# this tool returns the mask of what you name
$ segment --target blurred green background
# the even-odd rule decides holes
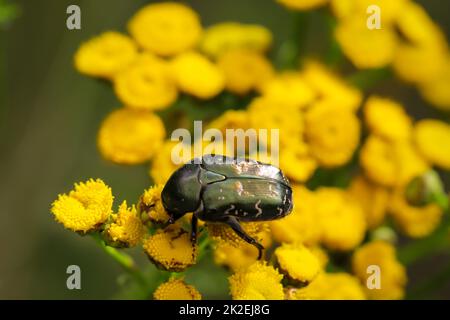
[[[115,297],[118,287],[117,278],[121,269],[88,238],[83,239],[54,222],[49,210],[50,205],[59,193],[69,190],[74,182],[98,176],[112,187],[117,202],[126,199],[132,203],[150,183],[146,166],[116,166],[102,160],[96,149],[96,133],[102,118],[119,105],[110,87],[104,83],[84,77],[75,72],[72,60],[73,54],[81,42],[103,31],[111,29],[125,31],[126,22],[138,8],[150,1],[138,0],[87,0],[83,1],[55,0],[29,1],[9,1],[17,6],[17,17],[8,24],[0,24],[0,126],[1,132],[0,165],[0,299],[67,299],[76,298],[99,299]],[[289,12],[271,0],[229,0],[215,1],[186,1],[200,14],[204,25],[225,21],[236,21],[262,24],[270,28],[275,35],[274,50],[291,34],[292,20]],[[438,112],[427,107],[412,87],[405,86],[394,79],[382,83],[373,90],[394,97],[407,105],[408,111],[418,118],[439,116]],[[195,278],[195,285],[209,298],[227,298],[227,283],[223,271],[205,261],[203,267],[194,268],[189,277]],[[327,36],[324,22],[313,18],[307,32],[305,51],[318,53],[323,50]],[[423,0],[419,1],[449,36],[450,1]],[[437,263],[448,263],[449,255],[421,261],[409,270],[410,285],[420,282]],[[72,264],[80,265],[82,273],[82,290],[67,290],[66,285],[66,267]],[[81,8],[82,29],[70,31],[66,27],[66,7],[71,4],[78,4]],[[433,297],[450,298],[450,284],[446,285]],[[141,265],[150,265],[138,249],[135,253]]]

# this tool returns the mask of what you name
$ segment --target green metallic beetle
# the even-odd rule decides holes
[[[165,185],[162,192],[162,204],[170,216],[169,223],[174,222],[189,212],[193,212],[192,220],[191,239],[195,244],[197,237],[197,229],[198,219],[209,222],[220,222],[229,225],[242,239],[258,248],[259,253],[258,260],[262,255],[263,246],[245,232],[240,225],[239,221],[267,221],[282,218],[291,212],[293,206],[292,197],[292,190],[288,180],[279,169],[271,165],[252,160],[240,158],[233,158],[220,155],[206,155],[201,158],[194,159],[174,172]]]

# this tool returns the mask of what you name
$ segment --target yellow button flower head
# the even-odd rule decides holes
[[[393,61],[397,43],[397,38],[395,32],[389,26],[378,29],[369,29],[366,24],[367,15],[347,18],[339,22],[335,32],[336,39],[344,53],[355,66],[362,69],[369,68],[377,68],[386,66]]]
[[[172,56],[188,50],[194,47],[200,39],[201,35],[202,29],[198,15],[190,8],[183,4],[172,2],[165,2],[148,5],[139,10],[132,18],[129,22],[128,27],[129,32],[141,47],[156,54],[164,56]]]
[[[366,299],[364,291],[358,279],[350,274],[344,273],[320,273],[314,281],[307,286],[293,291],[290,295],[290,299],[301,300],[361,300]]]
[[[191,160],[191,145],[179,145],[178,142],[169,141],[165,141],[162,146],[154,157],[150,167],[149,174],[155,183],[160,184],[164,184],[175,170],[179,168],[184,162]],[[181,163],[175,163],[172,160],[172,152],[174,152],[175,156]],[[184,154],[183,151],[185,149],[190,151]],[[182,146],[179,148],[177,147]]]
[[[306,139],[309,144],[311,153],[318,161],[321,166],[328,167],[333,167],[342,165],[348,162],[351,158],[358,145],[360,137],[360,124],[358,119],[354,113],[347,109],[338,107],[331,103],[324,101],[317,103],[307,111],[305,118],[306,130]]]
[[[121,164],[137,164],[145,162],[151,159],[160,147],[165,135],[165,129],[162,121],[158,116],[150,112],[122,108],[114,111],[108,115],[102,124],[98,134],[98,147],[103,157],[108,160]]]
[[[192,286],[185,283],[183,279],[172,278],[168,281],[163,283],[157,288],[153,294],[154,300],[201,300],[201,295],[196,288]]]
[[[300,108],[306,107],[312,102],[315,97],[315,93],[300,74],[296,72],[291,71],[289,72],[283,72],[267,82],[261,87],[261,94],[265,97],[271,100],[293,105]]]
[[[104,233],[107,239],[107,243],[112,246],[119,247],[133,247],[139,244],[143,238],[146,230],[139,217],[136,209],[134,205],[129,209],[125,200],[119,207],[118,213],[112,214],[112,221],[106,228]]]
[[[389,196],[388,189],[373,183],[363,175],[359,175],[352,180],[349,191],[360,204],[364,211],[368,228],[372,229],[378,227],[383,221],[386,215]]]
[[[436,76],[436,77],[429,81],[420,84],[420,92],[424,99],[430,103],[434,106],[442,110],[449,112],[450,110],[450,90],[447,89],[450,87],[450,57],[448,57],[445,65]]]
[[[281,282],[283,277],[277,270],[263,262],[258,261],[246,268],[240,270],[231,276],[229,278],[231,296],[235,300],[282,300],[284,297],[283,288]]]
[[[268,60],[260,53],[256,51],[248,49],[235,49],[233,50],[229,50],[220,56],[218,61],[218,65],[225,75],[226,87],[230,92],[240,95],[244,95],[253,90],[259,88],[273,76],[274,71],[272,66]]]
[[[352,265],[353,271],[363,284],[371,284],[368,278],[371,274],[367,272],[369,266],[374,265],[379,267],[381,271],[380,278],[380,288],[376,289],[370,289],[365,285],[365,290],[368,297],[374,299],[399,299],[403,298],[407,278],[405,269],[397,260],[394,246],[387,242],[378,240],[369,243],[357,249],[352,258]]]
[[[194,246],[188,233],[176,225],[172,225],[164,230],[160,229],[153,235],[147,238],[144,242],[143,247],[150,260],[160,269],[175,272],[180,272],[195,264],[198,252],[197,245]]]
[[[140,213],[140,217],[143,223],[149,226],[150,223],[159,224],[163,224],[168,221],[169,217],[163,206],[161,198],[161,193],[164,187],[164,184],[158,184],[144,191],[143,195],[140,198],[138,205],[138,209]]]
[[[307,181],[313,174],[318,166],[317,160],[310,154],[309,150],[309,146],[303,141],[299,139],[299,140],[290,139],[287,145],[287,148],[283,148],[283,152],[279,156],[279,165],[283,172],[290,180],[301,183]]]
[[[366,227],[365,217],[362,209],[358,202],[347,192],[341,189],[328,187],[321,187],[315,193],[316,212],[322,231],[321,241],[327,248],[344,251],[352,249],[361,243],[364,238]]]
[[[175,57],[171,64],[173,77],[181,90],[198,98],[203,99],[208,99],[213,97],[222,91],[225,85],[225,78],[221,70],[204,56],[195,52],[186,52]]]
[[[159,58],[148,53],[143,53],[128,67],[118,74],[114,79],[114,88],[117,95],[124,105],[135,109],[156,110],[167,108],[177,99],[177,89],[175,83],[171,77],[167,62]]]
[[[425,119],[416,123],[414,130],[414,138],[415,144],[423,156],[432,163],[446,170],[450,170],[450,126],[444,122],[437,120],[429,119]]]
[[[293,211],[287,216],[282,219],[271,221],[270,226],[274,239],[279,242],[291,243],[300,242],[304,243],[308,245],[316,245],[320,239],[321,233],[321,229],[316,216],[315,208],[314,193],[309,190],[305,187],[300,185],[293,185],[293,200],[294,204]]]
[[[59,195],[57,200],[52,205],[51,211],[54,215],[56,220],[64,225],[64,227],[70,230],[84,234],[91,231],[94,231],[100,228],[110,215],[112,210],[113,198],[111,190],[101,179],[95,180],[91,179],[86,182],[75,184],[75,188],[68,194],[63,194]]]
[[[214,252],[214,260],[216,264],[224,266],[235,272],[243,268],[247,268],[252,264],[257,261],[258,251],[256,247],[252,245],[247,243],[242,243],[238,248],[233,244],[223,241],[219,241],[216,245]],[[261,234],[262,238],[261,243],[265,248],[269,248],[272,241],[270,233],[267,231]]]
[[[295,10],[307,10],[314,9],[321,6],[326,4],[330,0],[275,0],[279,3],[285,6],[290,9]]]
[[[393,195],[389,204],[389,211],[395,223],[404,234],[412,238],[419,238],[424,237],[432,233],[440,223],[443,213],[441,208],[437,204],[433,203],[420,207],[410,205],[406,199],[404,190],[400,188]]]
[[[389,140],[404,140],[409,138],[411,133],[412,125],[411,119],[404,110],[403,106],[396,102],[389,99],[383,98],[376,96],[371,96],[367,101],[364,108],[365,121],[372,132],[380,136]]]
[[[245,24],[234,22],[226,22],[213,25],[206,29],[204,33],[203,38],[200,44],[200,49],[206,54],[212,57],[218,58],[222,54],[228,50],[237,49],[248,49],[260,52],[266,51],[272,43],[272,35],[269,29],[259,25]]]
[[[360,157],[360,162],[367,176],[373,181],[385,186],[399,186],[407,184],[411,179],[422,174],[428,170],[429,166],[412,145],[410,142],[399,142],[395,143],[389,142],[375,135],[372,135],[368,137],[361,150]]]
[[[276,249],[274,253],[276,257],[281,272],[286,275],[287,278],[295,283],[305,284],[314,280],[321,270],[320,261],[310,250],[300,243],[294,244],[284,244]]]
[[[115,32],[105,32],[81,45],[74,57],[75,66],[78,71],[84,74],[91,76],[109,78],[113,77],[117,72],[126,67],[134,60],[137,55],[137,48],[132,39],[122,34]]]
[[[206,223],[207,230],[209,236],[220,243],[227,243],[236,247],[238,247],[246,243],[243,239],[238,236],[228,225],[221,223]],[[259,242],[261,241],[264,235],[268,230],[268,224],[264,222],[242,222],[241,225],[248,235],[249,235]]]
[[[338,108],[343,108],[355,111],[359,108],[363,97],[361,91],[351,86],[344,81],[321,64],[314,61],[308,61],[305,65],[302,71],[302,74],[307,83],[318,93],[319,97],[332,103]]]

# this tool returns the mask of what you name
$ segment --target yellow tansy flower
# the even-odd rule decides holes
[[[363,241],[366,229],[366,223],[364,213],[358,202],[347,192],[341,189],[328,187],[321,187],[315,193],[316,214],[322,230],[321,241],[327,248],[344,251],[353,249]]]
[[[404,110],[403,106],[396,102],[389,99],[383,98],[376,96],[371,96],[367,101],[364,108],[365,121],[372,132],[384,138],[391,140],[404,140],[410,137],[412,127],[412,123],[411,119]]]
[[[166,282],[165,282],[158,286],[158,287],[153,294],[154,300],[201,300],[201,295],[196,288],[192,286],[185,283],[183,279],[172,278]]]
[[[290,9],[295,10],[307,10],[314,9],[318,7],[322,6],[329,2],[329,0],[275,0],[279,3],[285,6]]]
[[[152,162],[150,167],[149,174],[155,183],[159,184],[163,184],[167,181],[174,171],[180,167],[183,163],[188,161],[191,157],[187,153],[186,155],[182,153],[184,148],[180,148],[180,153],[176,153],[176,149],[179,143],[171,141],[165,141],[162,146],[159,150],[155,155]],[[175,164],[172,160],[172,152],[174,152],[177,157],[177,161],[180,160],[181,164]],[[189,147],[189,154],[191,150],[190,146],[185,145],[186,149]]]
[[[166,108],[172,104],[177,98],[177,89],[175,83],[171,77],[167,62],[159,58],[148,53],[143,53],[129,67],[118,73],[114,80],[114,88],[117,95],[124,105],[137,109],[156,110]]]
[[[352,181],[349,188],[349,191],[360,204],[364,211],[368,228],[372,229],[380,225],[383,221],[386,215],[389,197],[389,193],[388,189],[373,183],[364,176],[362,175],[357,175]]]
[[[447,58],[447,63],[433,79],[420,84],[420,92],[424,99],[426,100],[434,106],[445,111],[450,111],[450,90],[447,89],[450,87],[450,54]]]
[[[221,243],[227,243],[237,247],[247,243],[232,230],[228,225],[221,223],[206,223],[206,227],[208,231],[208,235],[213,239]],[[247,234],[252,237],[260,243],[264,235],[268,230],[268,224],[264,222],[242,222],[241,225]]]
[[[191,241],[188,233],[176,225],[173,225],[163,230],[159,229],[154,235],[148,237],[144,242],[143,247],[150,260],[159,268],[169,271],[180,272],[195,264],[198,252],[197,245],[194,245]]]
[[[299,73],[291,71],[287,72],[283,72],[267,82],[262,86],[260,91],[263,96],[271,100],[293,105],[297,107],[306,107],[312,102],[315,97],[315,93]]]
[[[158,150],[162,144],[165,134],[165,129],[162,121],[158,116],[150,112],[121,108],[110,113],[102,123],[98,135],[98,146],[101,153],[104,158],[113,162],[123,164],[138,164],[150,160]]]
[[[374,299],[399,299],[403,298],[407,279],[405,268],[399,263],[396,257],[395,248],[389,243],[381,240],[371,242],[357,249],[352,258],[352,265],[353,271],[363,284],[368,297]],[[380,279],[379,288],[369,288],[370,274],[368,271],[368,267],[373,265],[380,267]]]
[[[283,277],[277,270],[263,262],[258,261],[246,268],[240,270],[231,276],[229,278],[231,296],[235,300],[282,300],[284,297],[283,288],[281,282]]]
[[[355,66],[362,69],[369,68],[378,68],[386,66],[393,61],[397,43],[397,38],[394,30],[387,26],[380,29],[369,29],[366,24],[367,16],[354,16],[343,20],[339,22],[335,31],[335,35],[336,39],[344,53]]]
[[[165,2],[161,3],[150,4],[144,7],[137,12],[128,23],[128,29],[130,33],[137,42],[143,48],[159,55],[168,56],[175,55],[188,50],[194,47],[201,37],[202,29],[198,15],[192,9],[185,5],[174,2]]]
[[[120,33],[110,31],[93,38],[80,46],[74,57],[75,66],[78,71],[84,74],[91,76],[109,78],[113,77],[117,72],[126,67],[134,60],[137,55],[137,48],[132,39]]]
[[[129,209],[125,200],[119,207],[118,212],[111,215],[112,221],[105,230],[105,234],[108,240],[107,244],[117,247],[133,247],[139,244],[143,238],[146,230],[139,217],[136,209],[134,205]]]
[[[225,86],[225,78],[221,70],[204,56],[195,52],[187,52],[179,55],[171,62],[172,73],[177,84],[181,90],[198,98],[203,99],[208,99],[213,97],[222,91]]]
[[[405,196],[404,190],[400,188],[395,192],[390,201],[388,210],[397,226],[398,226],[403,233],[412,238],[419,238],[427,236],[434,231],[439,224],[441,220],[443,212],[441,208],[435,203],[431,203],[424,206],[418,207],[410,205],[406,199]]]
[[[276,257],[281,272],[287,276],[287,278],[295,283],[299,283],[303,284],[308,283],[314,280],[321,270],[320,261],[310,250],[300,243],[294,244],[284,244],[276,249],[274,253]]]
[[[311,108],[307,112],[305,116],[305,129],[306,139],[309,144],[311,153],[317,160],[319,164],[325,167],[333,167],[342,165],[348,162],[351,158],[358,145],[360,137],[360,124],[358,119],[354,113],[348,109],[336,107],[333,103],[323,101],[317,103]]]
[[[293,201],[294,205],[293,210],[290,214],[282,219],[276,220],[270,222],[270,229],[275,240],[279,242],[290,243],[300,242],[309,245],[313,245],[317,244],[321,236],[321,230],[315,210],[316,203],[315,202],[314,193],[303,186],[293,185]]]
[[[169,218],[168,214],[163,206],[161,198],[161,193],[164,187],[164,184],[158,184],[144,191],[143,195],[140,198],[138,205],[138,210],[140,214],[140,218],[144,224],[148,225],[152,223],[159,224],[163,224],[167,222]]]
[[[218,65],[225,75],[225,81],[226,89],[239,95],[243,95],[260,87],[272,77],[274,72],[273,68],[269,61],[260,53],[256,51],[247,49],[236,49],[232,50],[229,50],[220,56],[218,61]]]
[[[100,228],[110,215],[112,210],[113,198],[111,190],[101,179],[95,180],[91,179],[85,182],[75,184],[75,188],[68,194],[60,194],[55,202],[53,202],[51,210],[56,220],[64,225],[67,229],[84,234],[88,232],[96,230]]]
[[[309,150],[309,146],[303,141],[299,139],[298,141],[293,140],[288,143],[289,148],[283,148],[283,152],[280,153],[279,158],[280,167],[285,175],[291,180],[297,182],[304,182],[308,180],[313,174],[318,166],[317,160],[310,154]]]
[[[293,289],[290,295],[290,299],[299,300],[362,300],[366,299],[364,291],[360,283],[356,277],[346,273],[320,273],[314,281],[307,286],[299,289]]]
[[[442,121],[430,119],[425,119],[416,123],[414,127],[414,140],[415,144],[423,156],[429,161],[434,164],[447,170],[450,170],[450,125]]]
[[[354,111],[358,109],[361,103],[363,97],[361,92],[347,83],[329,70],[323,65],[314,61],[308,61],[305,65],[302,71],[302,75],[309,85],[318,93],[319,97],[330,102],[335,104],[336,108],[345,108]]]
[[[203,52],[212,57],[218,57],[228,50],[235,49],[250,49],[259,52],[263,52],[268,49],[272,42],[272,35],[269,29],[259,25],[245,24],[234,22],[226,22],[213,25],[205,30],[200,46],[200,48]]]

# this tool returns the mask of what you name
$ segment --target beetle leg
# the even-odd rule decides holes
[[[259,261],[262,257],[262,252],[264,248],[260,243],[246,233],[239,223],[239,221],[233,216],[226,216],[228,217],[224,218],[223,222],[230,226],[237,235],[250,244],[254,245],[258,250],[258,259]]]
[[[191,241],[193,245],[195,245],[197,241],[197,233],[198,219],[195,213],[193,213],[191,221]]]

